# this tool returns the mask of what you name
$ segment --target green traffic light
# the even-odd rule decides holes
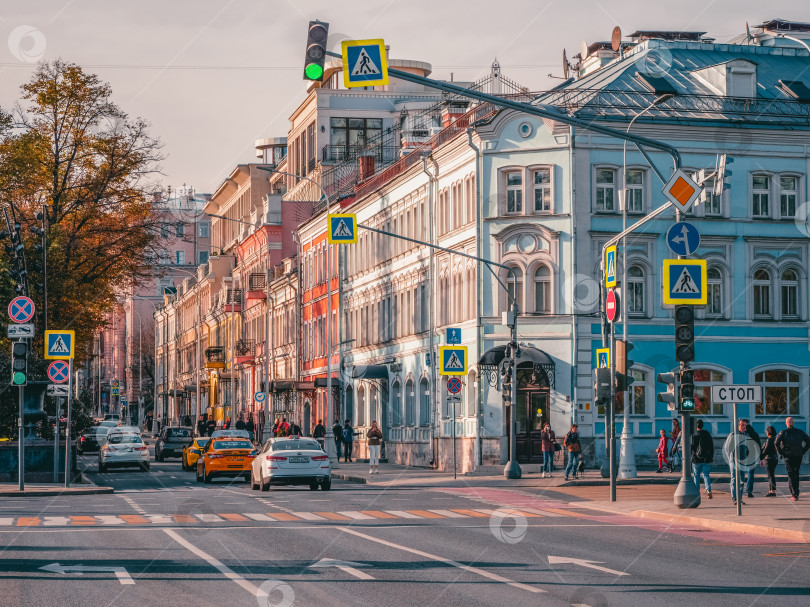
[[[315,63],[311,63],[305,67],[305,71],[306,77],[312,80],[318,80],[322,78],[324,73],[323,67],[320,65]]]
[[[682,410],[687,411],[694,411],[695,409],[695,401],[692,399],[682,399],[681,408]]]
[[[21,372],[15,372],[13,375],[13,384],[16,385],[21,385],[25,383],[26,381],[26,377],[25,373]]]

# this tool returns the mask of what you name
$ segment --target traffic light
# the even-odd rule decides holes
[[[691,412],[695,411],[694,384],[694,369],[682,369],[680,375],[680,389],[679,410],[683,412]]]
[[[678,393],[677,376],[674,372],[669,372],[665,373],[659,373],[656,378],[657,382],[667,385],[667,392],[662,392],[657,394],[657,401],[666,403],[668,410],[672,411],[678,409],[677,397]]]
[[[611,392],[610,369],[606,368],[595,369],[594,398],[597,405],[603,404],[609,401],[611,396]]]
[[[628,358],[629,353],[636,347],[631,342],[622,340],[615,340],[616,371],[617,391],[622,392],[626,391],[629,386],[633,384],[635,380],[629,372],[634,365],[634,361]]]
[[[23,386],[27,384],[27,365],[28,343],[25,341],[12,342],[12,375],[11,380],[13,385],[19,386]]]
[[[683,305],[675,307],[675,349],[676,359],[680,362],[688,362],[693,361],[695,357],[694,344],[694,311],[692,305]]]
[[[730,189],[730,184],[726,183],[726,179],[732,176],[732,171],[727,168],[727,164],[733,163],[734,159],[733,157],[729,157],[725,154],[721,154],[718,159],[717,168],[714,184],[714,196],[721,196],[724,190]]]
[[[312,81],[322,81],[324,73],[324,66],[326,55],[326,47],[329,24],[318,21],[311,21],[309,25],[305,60],[304,79]]]

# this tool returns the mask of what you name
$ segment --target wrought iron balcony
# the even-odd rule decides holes
[[[341,162],[353,160],[364,155],[373,155],[378,163],[392,163],[399,157],[400,151],[400,147],[391,145],[373,145],[362,144],[358,145],[327,145],[322,148],[322,162]]]
[[[225,358],[225,347],[219,346],[206,348],[205,353],[205,368],[224,369],[226,365]]]
[[[235,351],[235,361],[237,364],[241,364],[252,361],[255,356],[255,340],[241,339],[236,342],[234,349]]]
[[[249,291],[254,291],[261,290],[265,289],[266,285],[266,277],[265,273],[251,273],[248,280],[249,286]]]

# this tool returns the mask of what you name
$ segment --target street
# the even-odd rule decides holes
[[[272,488],[269,493],[252,492],[247,482],[219,480],[210,485],[196,484],[193,472],[181,471],[178,459],[153,464],[150,473],[122,470],[98,474],[95,455],[86,455],[79,462],[92,482],[115,487],[115,494],[49,498],[13,498],[0,503],[0,532],[4,537],[0,567],[4,591],[1,605],[55,605],[74,604],[111,605],[174,604],[186,600],[198,605],[431,605],[649,605],[661,600],[691,600],[709,597],[712,605],[805,605],[810,593],[806,544],[635,521],[619,516],[600,516],[569,504],[573,497],[562,492],[528,488],[498,489],[476,485],[474,478],[462,486],[423,488],[382,488],[335,480],[331,492],[310,492],[308,488]]]

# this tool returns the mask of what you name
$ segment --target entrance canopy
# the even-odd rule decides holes
[[[527,362],[533,365],[535,374],[544,373],[548,381],[548,386],[554,390],[555,364],[552,358],[542,350],[529,346],[520,346],[517,365],[525,367]],[[507,345],[493,346],[483,354],[478,363],[481,372],[489,374],[489,383],[493,386],[497,385],[497,375],[499,366],[506,357]]]

